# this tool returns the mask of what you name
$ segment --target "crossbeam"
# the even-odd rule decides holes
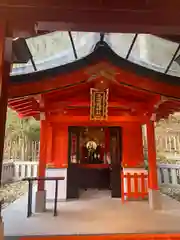
[[[90,1],[85,1],[79,0],[74,2],[70,0],[55,1],[45,0],[34,1],[28,0],[24,1],[16,0],[2,0],[0,4],[0,20],[7,19],[10,24],[16,29],[25,27],[25,25],[30,26],[32,32],[32,23],[40,22],[36,25],[38,30],[75,30],[82,31],[115,32],[137,32],[167,34],[178,34],[180,27],[180,22],[179,13],[180,3],[176,0],[173,1],[169,0],[156,0],[146,1],[148,0],[135,1],[131,0],[127,1],[118,1],[114,0],[110,1],[98,1],[94,0]]]

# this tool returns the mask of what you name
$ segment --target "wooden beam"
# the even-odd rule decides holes
[[[30,106],[28,105],[26,106],[13,107],[9,107],[12,109],[18,112],[22,110],[23,111],[28,109],[32,109],[33,107],[31,104]]]
[[[78,0],[74,2],[70,0],[56,1],[45,0],[33,1],[28,0],[24,1],[17,0],[13,1],[3,0],[0,4],[0,20],[8,20],[12,25],[15,29],[19,27],[23,28],[25,24],[32,28],[31,24],[39,21],[42,22],[38,27],[39,30],[71,30],[86,31],[109,32],[137,32],[167,34],[177,34],[180,29],[179,9],[180,7],[178,0],[171,1],[169,0],[156,0],[146,1],[148,0],[135,1],[131,0],[127,1],[118,1],[114,0],[110,1],[97,1],[95,0],[87,1]],[[53,22],[59,22],[60,23],[53,26],[47,24],[47,22]],[[27,18],[27,22],[23,20]]]
[[[61,109],[68,107],[84,107],[89,108],[90,106],[90,98],[88,102],[87,100],[87,96],[83,98],[74,98],[64,99],[64,101],[54,101],[56,102],[46,101],[46,105],[45,109],[50,112],[56,110]],[[115,101],[109,101],[108,106],[110,108],[123,108],[129,110],[127,109],[140,110],[146,110],[147,108],[147,104],[139,101],[140,102],[136,102],[129,100],[128,100],[121,98],[115,98]]]
[[[72,124],[80,124],[85,123],[97,125],[111,125],[112,123],[117,124],[121,122],[139,122],[143,124],[147,122],[145,121],[148,121],[148,119],[147,117],[142,115],[138,116],[110,116],[108,117],[108,121],[90,121],[90,120],[89,116],[73,116],[73,119],[72,116],[66,116],[62,114],[58,114],[60,115],[53,115],[47,116],[47,121],[52,122],[63,123],[67,123],[71,125]]]
[[[67,116],[89,116],[90,114],[90,109],[89,109],[85,107],[83,108],[65,108],[64,110],[60,109],[62,110],[58,110],[54,112],[53,113],[59,114],[57,113],[63,114]],[[109,116],[126,116],[133,115],[131,110],[120,109],[110,108],[109,107],[108,112]]]
[[[29,108],[30,109],[23,109],[16,112],[18,112],[23,115],[30,114],[31,112],[35,113],[33,112],[40,112],[38,110]]]
[[[32,100],[28,97],[30,96],[25,96],[27,97],[16,98],[12,99],[8,99],[8,103],[15,103],[25,101],[27,101]]]
[[[52,91],[59,88],[59,91],[62,91],[66,89],[72,90],[72,87],[68,87],[74,85],[74,89],[79,87],[81,89],[82,85],[86,85],[87,84],[86,80],[88,80],[86,72],[88,67],[76,71],[70,72],[66,74],[59,74],[58,76],[46,77],[40,81],[26,82],[18,84],[12,84],[9,88],[9,97],[14,98],[30,95],[34,95],[38,93],[48,92]],[[172,84],[169,84],[146,77],[139,75],[135,72],[128,71],[128,69],[124,70],[119,67],[113,66],[114,70],[119,73],[116,77],[116,81],[118,82],[119,87],[117,86],[117,90],[121,91],[121,85],[125,89],[125,93],[129,91],[130,96],[130,88],[132,93],[134,90],[134,95],[139,95],[141,100],[141,95],[143,95],[144,100],[145,99],[157,94],[161,95],[165,95],[169,97],[180,98],[180,93],[179,89],[180,87]],[[99,60],[98,64],[102,64],[103,62]],[[106,65],[111,65],[110,63],[106,62]],[[83,82],[80,82],[80,79],[84,79]],[[45,96],[49,94],[46,93]],[[36,76],[36,74],[33,75]]]
[[[33,117],[37,116],[39,120],[40,112],[38,111],[31,110],[33,111],[30,111],[26,113],[21,113],[17,114],[20,115],[18,116],[22,118],[29,117]]]
[[[7,105],[11,108],[15,108],[13,109],[21,107],[32,106],[33,105],[33,101],[28,101],[30,102],[24,102],[16,104],[15,103],[13,104],[9,104]]]

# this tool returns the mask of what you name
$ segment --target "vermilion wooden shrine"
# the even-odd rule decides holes
[[[167,0],[135,1],[78,1],[74,4],[70,1],[27,1],[23,2],[19,0],[13,1],[2,0],[0,4],[0,18],[1,22],[0,35],[0,65],[1,69],[0,86],[0,107],[1,111],[0,126],[0,173],[2,168],[4,137],[7,105],[19,113],[20,117],[33,117],[41,122],[40,143],[39,177],[64,175],[65,181],[59,186],[59,195],[61,199],[80,198],[80,190],[85,190],[89,188],[111,189],[111,196],[120,198],[122,194],[122,180],[121,175],[128,168],[139,174],[139,169],[144,170],[144,162],[142,138],[142,125],[146,125],[147,129],[148,153],[149,168],[148,173],[149,202],[152,209],[160,208],[160,197],[158,189],[156,165],[156,154],[154,132],[154,122],[167,117],[174,112],[180,110],[180,85],[179,78],[152,71],[121,58],[101,39],[94,48],[93,52],[84,58],[68,64],[42,71],[10,77],[10,71],[12,60],[12,38],[22,36],[28,36],[46,31],[61,30],[76,30],[114,32],[150,32],[175,41],[179,43],[179,37],[166,36],[166,34],[173,34],[178,32],[180,23],[179,16],[179,1],[172,2]],[[108,90],[108,95],[106,103],[107,111],[105,120],[90,120],[91,102],[91,89],[101,92]],[[45,197],[52,198],[51,186],[47,186],[47,194],[43,182],[39,182],[36,197],[36,211],[44,211]],[[33,30],[36,24],[36,31]]]
[[[93,52],[85,58],[72,63],[40,72],[24,75],[12,76],[9,91],[9,95],[8,106],[18,112],[21,117],[27,117],[32,116],[41,122],[41,144],[39,170],[39,177],[50,176],[58,176],[62,175],[66,178],[59,188],[59,199],[80,198],[79,190],[91,188],[110,188],[112,197],[121,197],[121,173],[127,169],[134,169],[133,171],[138,173],[140,168],[144,170],[144,162],[142,136],[142,125],[147,125],[147,131],[149,168],[149,182],[150,202],[151,208],[156,208],[159,203],[157,199],[158,191],[156,164],[156,155],[154,133],[154,122],[162,118],[166,118],[169,114],[179,110],[180,106],[178,99],[180,94],[175,77],[168,77],[163,74],[158,74],[144,68],[135,65],[117,56],[105,42],[101,41],[96,44]],[[107,118],[104,120],[90,120],[91,88],[101,92],[108,89],[107,109],[108,107]],[[45,196],[44,184],[40,182],[37,194],[37,204],[42,210]],[[94,150],[95,157],[88,152],[88,141],[97,145]],[[50,189],[46,191],[49,198],[53,198]]]

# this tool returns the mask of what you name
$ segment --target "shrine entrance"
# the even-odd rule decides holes
[[[100,191],[103,190],[109,190],[111,197],[121,197],[121,170],[122,148],[122,140],[121,142],[122,134],[121,127],[69,127],[69,142],[68,146],[69,150],[69,160],[67,172],[67,198],[80,198],[84,191],[95,189]]]

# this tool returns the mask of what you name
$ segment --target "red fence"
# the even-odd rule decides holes
[[[147,199],[148,193],[148,174],[144,173],[139,173],[141,174],[135,173],[122,173],[121,176],[121,184],[122,202],[129,200],[140,200]]]

